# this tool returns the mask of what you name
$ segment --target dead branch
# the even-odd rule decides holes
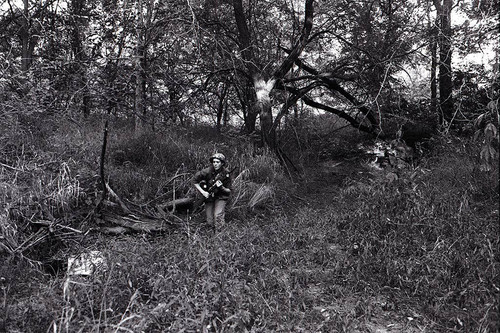
[[[166,231],[174,225],[174,222],[163,219],[154,219],[142,216],[138,216],[132,215],[122,216],[118,215],[108,212],[103,212],[101,217],[104,222],[109,223],[123,227],[131,230],[137,232],[144,232],[148,233]]]
[[[126,206],[116,193],[112,190],[110,186],[106,182],[106,188],[110,195],[111,196],[117,201],[124,213],[129,214],[131,214],[132,213],[130,209]]]
[[[79,234],[83,234],[83,232],[81,230],[75,229],[71,227],[60,224],[54,222],[42,220],[40,221],[31,221],[32,224],[35,224],[45,226],[51,228],[58,227],[74,232]]]
[[[16,171],[25,171],[20,169],[19,168],[13,167],[9,165],[2,163],[0,163],[0,166]]]
[[[102,186],[102,191],[103,191],[102,195],[102,199],[105,199],[107,192],[107,184],[105,180],[104,165],[107,144],[108,128],[108,121],[107,118],[104,127],[103,142],[101,151],[100,162],[100,175]]]
[[[132,231],[128,228],[127,228],[120,226],[115,226],[113,227],[101,227],[100,230],[102,232],[109,235],[120,235],[129,233]]]
[[[165,209],[169,209],[175,207],[180,207],[187,206],[193,204],[195,199],[191,197],[189,198],[182,198],[169,201],[169,202],[157,205],[157,208]]]

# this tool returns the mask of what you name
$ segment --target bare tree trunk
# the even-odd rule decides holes
[[[144,98],[144,87],[145,85],[144,72],[142,68],[142,63],[141,59],[145,56],[140,46],[137,46],[137,58],[135,74],[136,78],[135,101],[135,131],[137,134],[140,133],[144,126],[146,114],[145,115]]]
[[[299,38],[287,56],[274,73],[268,79],[261,73],[257,66],[258,62],[252,51],[251,38],[242,4],[242,0],[233,0],[233,6],[238,32],[238,39],[242,57],[246,64],[249,76],[253,78],[253,83],[255,90],[255,104],[249,106],[248,115],[253,116],[252,112],[258,113],[260,118],[262,135],[262,139],[267,146],[273,149],[277,148],[275,128],[276,129],[277,125],[273,124],[273,120],[270,96],[276,82],[284,77],[290,70],[302,52],[306,45],[313,25],[314,0],[306,0],[305,5],[305,16],[304,25]],[[249,117],[246,121],[251,121],[256,118]],[[252,127],[251,123],[248,127]]]
[[[103,75],[105,83],[104,88],[103,97],[106,103],[106,109],[108,116],[114,112],[116,113],[118,104],[118,98],[116,92],[115,83],[118,73],[120,63],[120,59],[125,46],[125,35],[123,32],[116,40],[112,37],[106,37],[104,43],[112,43],[118,47],[116,53],[111,57],[109,57],[105,66]],[[116,11],[116,1],[104,1],[104,11],[111,15]],[[112,33],[107,34],[112,30],[116,29],[116,25],[114,22],[110,28],[106,28],[106,35],[112,36]]]
[[[144,33],[145,24],[144,26],[143,4],[142,0],[138,0],[137,17],[138,20],[137,25],[137,38],[136,53],[135,72],[136,80],[135,103],[135,134],[141,133],[143,126],[144,119],[145,115],[144,100],[144,88],[145,82],[143,65],[145,60]]]
[[[246,109],[247,111],[245,119],[245,131],[249,134],[255,132],[256,128],[256,123],[258,115],[258,111],[256,105],[255,98],[256,98],[254,90],[253,84],[250,80],[245,89],[244,95],[246,104],[247,102]]]
[[[81,96],[81,112],[86,119],[90,113],[90,101],[89,90],[87,86],[86,66],[84,65],[88,58],[83,46],[83,34],[82,29],[86,24],[82,19],[85,6],[85,0],[71,0],[72,14],[72,39],[71,43],[75,64],[75,71],[74,73],[77,77],[77,89],[82,92]]]
[[[250,80],[248,83],[242,84],[239,80],[235,80],[234,84],[236,93],[240,102],[244,123],[243,127],[242,132],[247,134],[254,133],[256,125],[257,114],[252,106],[256,103],[252,101],[255,99],[255,93],[253,88],[253,84]]]
[[[21,68],[24,72],[28,70],[31,64],[32,55],[30,52],[30,22],[29,5],[28,0],[23,0],[23,6],[24,4],[23,13],[23,17],[21,29],[20,34],[22,45],[22,53]]]
[[[233,0],[233,7],[238,33],[238,37],[239,47],[241,51],[242,57],[246,64],[249,77],[254,77],[259,71],[256,60],[252,51],[251,38],[243,7],[242,0]],[[246,108],[247,112],[245,122],[245,128],[247,133],[251,133],[255,131],[258,110],[256,107],[255,103],[254,82],[250,80],[247,80],[247,84],[244,88],[244,93],[241,95],[242,99],[242,103],[247,103]]]
[[[452,57],[452,47],[451,10],[452,10],[453,0],[440,0],[433,0],[436,8],[439,22],[439,29],[440,29],[438,37],[439,53],[439,106],[443,121],[451,121],[453,116],[453,111],[454,105],[452,93],[453,92],[452,71],[451,65]]]
[[[107,195],[107,189],[105,177],[105,159],[107,146],[108,130],[108,119],[106,119],[104,126],[103,143],[101,148],[100,163],[100,176],[102,188],[102,194],[101,201],[105,199]]]
[[[430,48],[431,54],[431,70],[430,77],[431,75],[430,81],[431,103],[430,107],[432,113],[437,113],[437,44],[435,32],[432,32]],[[440,119],[440,123],[443,121]]]
[[[226,96],[229,89],[229,85],[228,84],[224,84],[224,85],[220,94],[221,95],[218,95],[219,99],[217,108],[216,123],[217,130],[220,131],[222,126],[223,120],[225,113]]]
[[[270,94],[275,84],[275,80],[273,79],[266,80],[266,79],[260,76],[254,76],[254,83],[256,94],[256,108],[259,112],[260,121],[261,125],[262,137],[263,141],[269,148],[274,149],[276,148],[276,132],[273,126],[273,118],[271,104]]]
[[[437,39],[438,31],[437,27],[438,25],[438,21],[436,18],[433,22],[430,16],[430,9],[428,6],[427,10],[428,22],[429,44],[429,51],[431,56],[430,75],[430,110],[434,115],[438,115],[437,108]],[[443,123],[441,119],[439,119],[439,123]]]

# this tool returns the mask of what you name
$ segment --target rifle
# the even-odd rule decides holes
[[[236,168],[235,166],[233,169],[226,173],[221,172],[217,174],[215,178],[214,177],[214,182],[209,188],[208,185],[205,181],[204,184],[200,186],[208,192],[209,192],[211,197],[214,197],[216,189],[218,189],[217,185],[216,184],[219,180],[222,181],[229,177],[229,176]]]
[[[229,177],[229,175],[237,168],[235,167],[228,172],[222,172],[217,174],[212,185],[210,186],[209,187],[206,181],[199,182],[202,189],[210,193],[210,197],[214,197],[217,189],[216,182],[220,180],[221,181],[222,181]],[[200,195],[196,201],[195,199],[194,205],[194,209],[192,210],[195,210],[204,203],[206,199],[209,199],[202,196]]]

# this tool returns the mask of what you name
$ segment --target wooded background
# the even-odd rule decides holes
[[[287,120],[299,121],[302,112],[318,110],[335,114],[356,128],[382,137],[396,133],[393,126],[410,128],[416,123],[423,123],[428,130],[446,130],[455,124],[462,127],[486,111],[489,102],[498,98],[498,2],[491,0],[376,1],[214,0],[139,0],[135,1],[105,0],[22,1],[2,0],[0,23],[0,100],[4,126],[25,117],[46,121],[63,118],[78,122],[93,114],[107,114],[134,120],[135,127],[153,130],[166,123],[184,126],[208,121],[220,129],[227,125],[237,125],[246,133],[258,132],[268,147],[279,148],[279,129]],[[470,54],[476,54],[480,61],[470,62]]]
[[[498,63],[499,1],[490,0],[161,0],[0,0],[0,332],[350,332],[499,332],[500,234],[498,220]],[[207,165],[213,152],[223,152],[235,174],[225,229],[216,233],[204,223],[204,213],[194,204],[193,174]],[[95,257],[102,265],[88,276],[74,276],[69,262]]]

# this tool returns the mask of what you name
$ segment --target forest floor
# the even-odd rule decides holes
[[[336,315],[354,315],[359,322],[353,323],[348,331],[377,333],[392,332],[426,332],[425,325],[423,321],[418,324],[411,322],[418,317],[422,317],[417,314],[409,315],[402,315],[401,311],[397,311],[394,302],[388,294],[374,292],[369,296],[365,293],[359,293],[355,292],[333,299],[325,297],[331,288],[330,282],[315,281],[304,288],[316,301],[315,306],[327,320]],[[299,184],[300,192],[304,204],[320,214],[325,210],[336,210],[336,206],[343,203],[339,197],[343,189],[357,182],[368,182],[372,179],[386,177],[391,171],[377,168],[370,164],[375,158],[364,154],[360,154],[350,157],[324,160],[308,168],[305,172],[303,183]],[[338,257],[355,256],[358,244],[353,244],[352,250],[339,244],[332,243],[329,248]],[[325,274],[320,266],[310,272],[310,276],[320,276]],[[319,247],[317,251],[323,251]]]
[[[386,171],[372,168],[368,163],[372,157],[359,155],[346,158],[324,160],[306,169],[301,180],[297,184],[296,195],[276,211],[276,216],[261,215],[250,221],[228,221],[228,228],[218,235],[202,223],[203,212],[196,216],[180,230],[175,231],[168,236],[154,237],[147,240],[154,252],[163,247],[178,246],[174,251],[193,252],[189,258],[193,267],[185,263],[186,257],[167,253],[163,263],[154,261],[153,266],[167,264],[178,267],[185,282],[180,293],[165,288],[161,290],[161,282],[156,282],[158,290],[150,291],[143,287],[140,292],[148,294],[147,301],[136,305],[137,316],[141,321],[128,327],[133,331],[156,332],[173,332],[179,329],[189,331],[195,322],[199,332],[366,332],[374,333],[395,332],[426,332],[427,322],[408,305],[394,299],[398,291],[353,286],[352,270],[361,270],[356,245],[337,242],[334,235],[337,231],[328,230],[328,212],[340,210],[343,203],[342,191],[356,182],[367,182],[378,177],[385,177]],[[106,238],[100,240],[99,250],[108,251],[119,265],[122,254],[144,245],[144,239],[134,235],[115,238],[110,244]],[[165,305],[178,308],[175,317],[191,316],[189,325],[178,319],[167,325]],[[147,264],[133,263],[132,270],[148,270]],[[222,291],[212,286],[228,284],[232,291]],[[196,272],[194,281],[186,277],[191,269]],[[131,285],[142,283],[136,278],[129,279]],[[253,291],[248,293],[238,289],[240,285]],[[273,253],[270,260],[263,259],[266,254]],[[212,301],[199,301],[199,297],[208,298]],[[314,226],[314,216],[318,216],[318,223]],[[219,264],[226,267],[218,273]],[[283,219],[291,226],[282,225]],[[347,276],[342,276],[343,265]],[[359,272],[360,276],[370,273]],[[121,267],[126,271],[126,263]]]
[[[60,248],[61,259],[87,252],[97,253],[105,264],[98,267],[92,276],[73,276],[64,269],[54,274],[37,275],[38,271],[13,261],[4,271],[4,317],[0,317],[0,332],[34,332],[38,331],[73,332],[343,332],[349,333],[426,332],[469,331],[464,323],[472,314],[483,317],[479,325],[486,321],[481,301],[471,297],[468,310],[448,304],[456,287],[448,280],[442,289],[451,291],[447,293],[420,288],[420,268],[428,259],[427,270],[431,269],[434,256],[440,255],[440,239],[431,240],[426,251],[413,261],[413,254],[400,251],[413,241],[420,247],[419,233],[412,229],[405,211],[413,208],[415,183],[405,178],[430,174],[422,167],[409,166],[407,170],[381,169],[373,165],[374,156],[360,154],[320,160],[308,166],[287,195],[277,195],[276,201],[261,208],[228,210],[228,223],[221,232],[215,232],[203,223],[203,212],[190,216],[178,216],[179,223],[167,231],[155,234],[139,233],[108,235],[99,232],[97,224],[87,225],[95,229],[80,240]],[[481,295],[482,289],[472,285],[465,291]],[[485,303],[488,311],[496,306],[494,302]],[[432,271],[428,276],[439,276]]]
[[[299,187],[306,200],[307,205],[320,209],[331,204],[333,200],[339,193],[343,186],[347,186],[350,182],[359,180],[365,178],[369,178],[372,174],[372,170],[368,167],[367,163],[363,163],[367,158],[360,155],[349,158],[342,158],[325,160],[307,168],[304,173],[303,179]]]
[[[342,190],[354,183],[385,176],[384,171],[373,169],[368,163],[371,157],[360,155],[322,161],[306,169],[301,180],[297,184],[297,194],[275,212],[276,216],[261,215],[250,221],[228,221],[228,228],[216,235],[202,223],[203,212],[196,216],[182,229],[165,236],[151,238],[146,241],[153,251],[166,247],[177,246],[173,252],[193,253],[189,257],[166,253],[163,263],[155,261],[152,266],[168,264],[179,269],[178,273],[184,282],[180,292],[171,290],[172,285],[162,289],[162,282],[156,282],[156,292],[142,286],[141,292],[149,295],[144,303],[136,305],[136,314],[141,321],[128,327],[133,331],[156,332],[173,332],[180,328],[190,332],[193,325],[201,332],[367,332],[373,333],[396,332],[425,332],[426,324],[421,316],[393,299],[394,291],[378,290],[353,285],[353,266],[359,265],[355,247],[337,242],[334,235],[336,231],[328,230],[328,216],[332,210],[340,210],[343,203]],[[138,249],[144,245],[144,239],[134,235],[116,238],[110,242],[101,238],[99,248],[114,257],[118,266],[123,252],[131,252],[130,247]],[[167,324],[165,308],[168,304],[175,313],[174,323]],[[132,270],[149,270],[151,266],[139,262],[132,264]],[[225,285],[231,286],[231,291],[217,289],[213,285]],[[142,284],[136,276],[129,280],[131,285]],[[190,269],[195,271],[195,280],[188,278]],[[188,316],[190,323],[182,323],[181,316]],[[347,276],[342,276],[343,265]],[[314,216],[319,217],[316,226]],[[126,269],[124,262],[120,268]],[[129,262],[136,261],[135,256]],[[271,259],[264,259],[267,254]]]

